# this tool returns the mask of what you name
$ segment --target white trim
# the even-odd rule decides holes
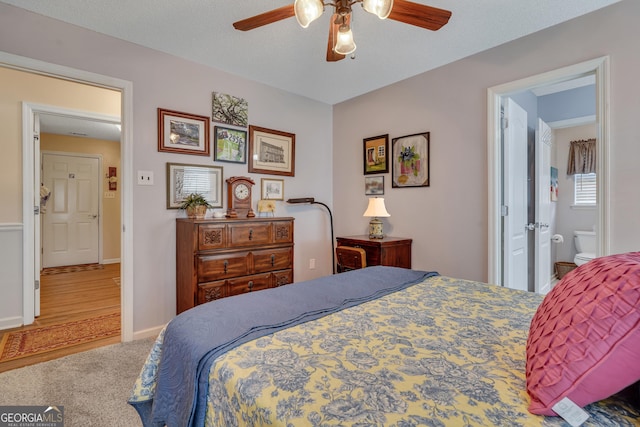
[[[585,116],[571,119],[561,120],[553,122],[547,123],[552,129],[559,129],[572,127],[590,124],[596,123],[596,115],[592,115],[588,116]]]
[[[19,327],[23,325],[22,321],[22,317],[18,316],[14,317],[2,318],[0,318],[0,331],[2,330],[14,328]]]
[[[0,52],[0,64],[7,67],[66,80],[117,90],[121,92],[121,121],[122,129],[121,152],[121,162],[122,174],[120,181],[122,186],[121,205],[121,221],[122,225],[121,256],[123,260],[121,264],[121,340],[130,342],[133,338],[133,267],[134,263],[133,244],[133,128],[133,84],[129,81],[49,63],[4,52]],[[24,241],[32,252],[27,253],[27,248],[23,246],[23,271],[28,272],[33,264],[29,266],[28,260],[33,259],[33,210],[24,206],[30,206],[29,195],[33,195],[33,185],[24,193],[23,204],[23,213]],[[26,159],[33,159],[33,149],[30,157],[26,157],[23,149],[23,166]],[[27,274],[33,279],[33,270]],[[28,277],[24,276],[24,282],[26,285]],[[23,147],[30,145],[23,143]],[[33,286],[25,286],[26,289]]]
[[[24,227],[23,228],[23,224],[19,223],[0,223],[0,232],[5,231],[22,231]]]
[[[134,340],[142,339],[152,337],[157,337],[162,330],[166,325],[161,325],[163,326],[158,326],[153,328],[149,328],[144,330],[135,332],[134,336],[133,337]]]
[[[609,168],[609,88],[609,57],[605,56],[588,61],[493,87],[487,89],[487,112],[488,134],[487,138],[488,164],[488,282],[501,285],[502,281],[501,273],[502,269],[501,254],[502,250],[501,231],[501,167],[502,162],[500,146],[500,107],[502,98],[515,93],[569,80],[577,77],[595,74],[596,82],[596,112],[597,122],[596,137],[598,141],[597,166],[598,176],[602,177],[598,182],[598,232],[597,256],[608,255],[610,250],[609,233],[610,183]]]

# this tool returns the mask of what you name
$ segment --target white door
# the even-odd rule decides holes
[[[99,158],[76,155],[66,155],[42,153],[42,181],[51,191],[50,199],[43,214],[43,267],[49,267],[93,263],[97,263],[99,259]]]
[[[34,217],[34,248],[40,248],[40,237],[42,221],[41,216],[42,203],[41,198],[41,176],[39,168],[34,168],[33,172],[34,178],[33,184],[34,186],[34,198],[33,203],[34,209],[34,213],[38,213]],[[40,272],[42,268],[40,250],[34,251],[34,263],[33,267],[34,273],[34,316],[37,317],[40,315]],[[40,148],[40,119],[38,113],[33,113],[33,158],[34,164],[39,164]]]
[[[528,249],[527,208],[528,204],[527,195],[527,115],[526,111],[508,97],[504,103],[505,127],[503,131],[504,139],[504,168],[503,173],[504,187],[503,202],[504,246],[504,271],[503,286],[528,291]]]
[[[536,222],[535,243],[536,247],[535,260],[535,292],[540,293],[546,293],[550,290],[551,272],[551,230],[550,226],[551,216],[551,200],[550,193],[551,179],[550,174],[551,150],[553,142],[553,134],[551,128],[542,120],[538,118],[538,128],[536,132],[536,200],[535,208],[536,212]]]

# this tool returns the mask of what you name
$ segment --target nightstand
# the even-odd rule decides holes
[[[365,250],[367,266],[383,265],[407,268],[411,268],[411,251],[412,239],[387,236],[382,239],[370,239],[366,234],[357,236],[337,237],[337,246],[348,246],[361,248]]]

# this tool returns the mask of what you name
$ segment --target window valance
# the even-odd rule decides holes
[[[572,141],[571,140],[568,160],[567,175],[585,174],[594,173],[596,172],[596,139]]]

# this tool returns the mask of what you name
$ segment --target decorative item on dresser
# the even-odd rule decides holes
[[[176,224],[176,262],[177,314],[197,305],[214,300],[239,294],[293,283],[293,269],[294,219],[290,217],[273,217],[269,218],[198,220],[178,217]]]
[[[239,215],[243,215],[249,218],[255,217],[255,214],[252,208],[252,188],[255,183],[250,177],[235,176],[227,179],[227,211],[226,218],[238,218]]]
[[[407,268],[411,268],[411,251],[412,239],[387,236],[381,239],[371,239],[366,235],[358,235],[360,236],[336,237],[337,247],[347,246],[365,249],[366,254],[366,266],[372,266],[381,265]]]

